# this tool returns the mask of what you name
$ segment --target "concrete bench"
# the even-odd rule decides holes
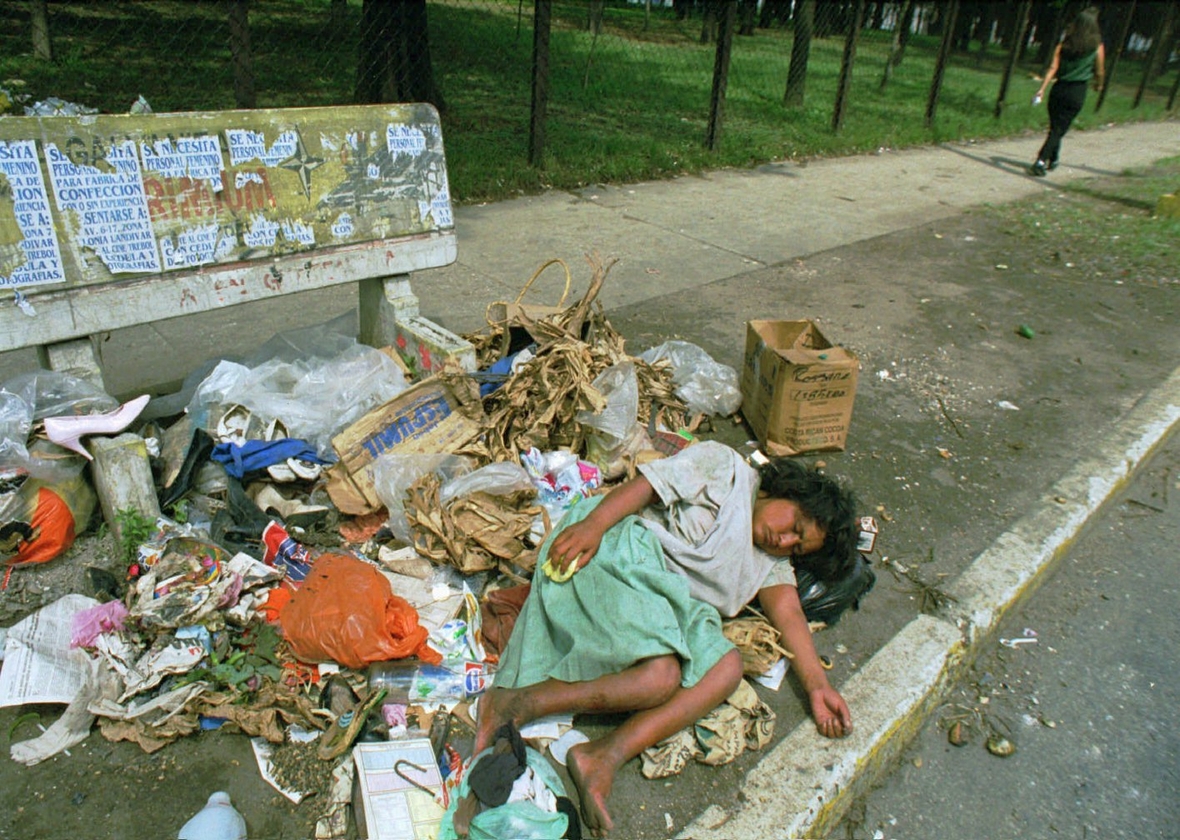
[[[430,372],[452,357],[471,370],[476,362],[470,344],[420,316],[408,275],[455,261],[456,240],[438,112],[427,104],[406,104],[242,111],[66,117],[8,117],[0,120],[0,353],[35,346],[42,367],[82,374],[102,385],[102,370],[89,337],[109,331],[329,286],[357,283],[361,341],[376,347],[395,345],[415,373]]]

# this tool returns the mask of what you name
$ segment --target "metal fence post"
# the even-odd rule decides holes
[[[551,0],[534,0],[534,23],[531,113],[528,150],[528,161],[530,165],[538,168],[542,168],[545,140],[545,120],[547,109],[549,81],[549,45],[552,4]]]
[[[715,152],[719,146],[723,107],[727,86],[737,0],[726,0],[720,23],[717,41],[710,108],[710,113],[706,138],[706,147]]]

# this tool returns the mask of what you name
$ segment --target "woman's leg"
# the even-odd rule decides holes
[[[584,823],[596,835],[609,831],[613,825],[606,803],[611,791],[615,774],[622,765],[648,748],[697,721],[730,696],[739,684],[742,676],[742,664],[740,652],[731,649],[692,687],[678,689],[662,704],[637,712],[615,730],[599,739],[573,747],[567,755],[567,765],[572,779],[578,789]]]
[[[679,659],[670,654],[641,661],[616,674],[610,674],[583,682],[565,682],[551,679],[522,688],[492,688],[479,700],[476,738],[473,755],[491,745],[494,735],[502,725],[511,722],[518,727],[538,718],[557,713],[602,713],[625,712],[650,709],[666,702],[678,691],[681,677]]]
[[[1038,160],[1047,166],[1055,164],[1059,157],[1062,139],[1068,131],[1084,103],[1086,88],[1085,83],[1075,82],[1056,84],[1051,92],[1048,106],[1050,121],[1050,128],[1048,136],[1038,156]]]

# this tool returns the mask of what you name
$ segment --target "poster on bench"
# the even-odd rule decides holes
[[[377,243],[454,229],[438,112],[425,104],[200,113],[8,118],[0,122],[0,289],[21,289],[49,284],[90,285],[126,278],[186,271],[366,243]]]

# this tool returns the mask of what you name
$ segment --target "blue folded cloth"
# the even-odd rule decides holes
[[[210,456],[211,460],[222,463],[230,476],[240,479],[247,473],[263,470],[270,465],[284,462],[292,458],[318,464],[329,464],[334,462],[322,459],[307,441],[293,438],[284,438],[273,441],[249,440],[240,446],[233,443],[222,443],[215,446]]]

